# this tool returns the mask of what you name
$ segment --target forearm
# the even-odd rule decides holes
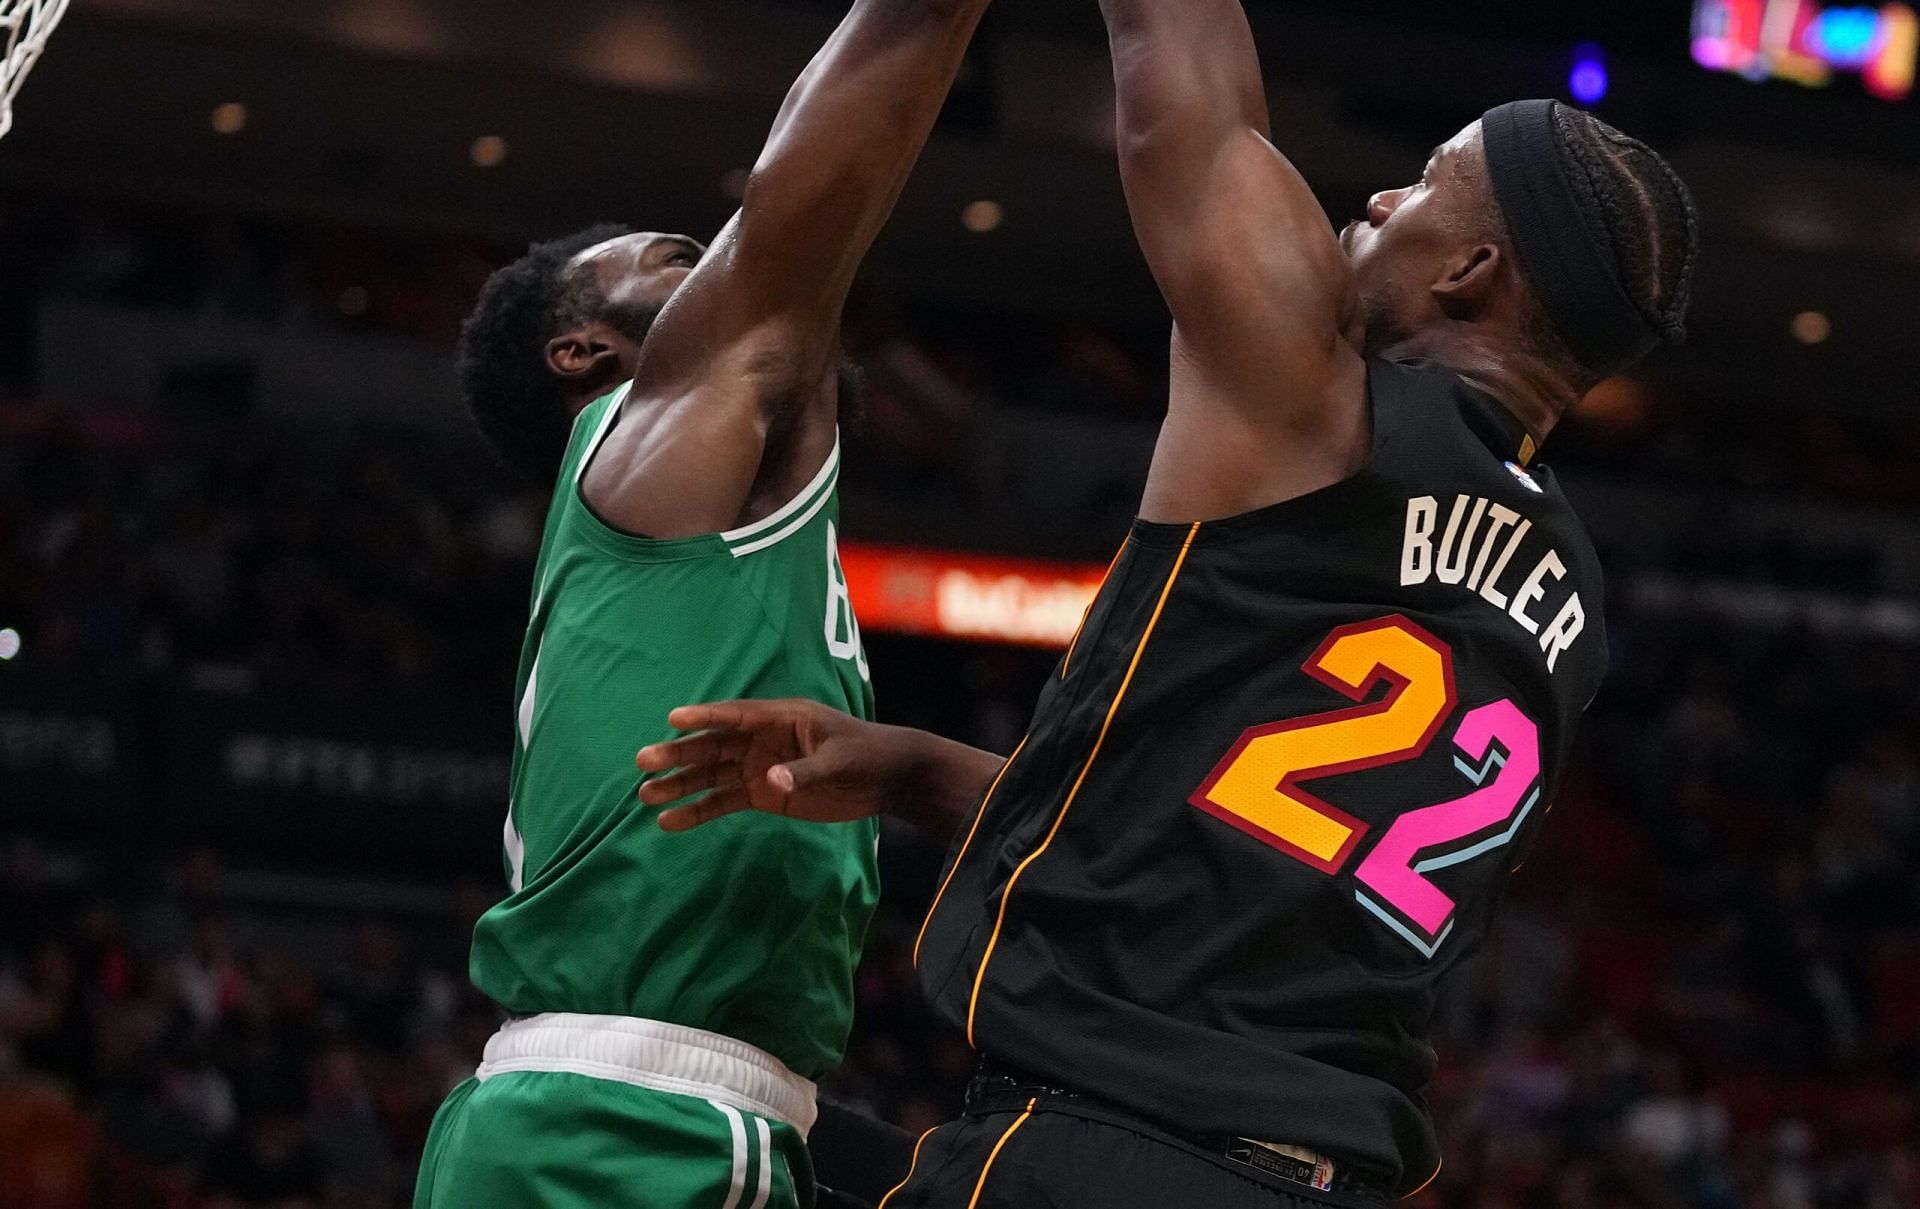
[[[792,88],[750,178],[738,223],[742,255],[772,255],[780,262],[779,276],[765,280],[761,301],[771,310],[816,320],[828,332],[859,264],[886,221],[927,142],[990,0],[860,0]]]
[[[1004,757],[922,731],[899,729],[898,737],[907,756],[897,787],[889,796],[886,812],[907,822],[944,844],[956,835],[1006,763]]]
[[[1229,386],[1252,401],[1272,392],[1275,370],[1312,378],[1309,363],[1323,361],[1335,337],[1350,272],[1315,195],[1269,140],[1266,101],[1256,47],[1240,0],[1102,0],[1112,45],[1118,104],[1118,150],[1128,205],[1139,242],[1175,320],[1180,346],[1213,386]]]
[[[1266,140],[1269,124],[1259,60],[1240,0],[1102,0],[1110,35],[1117,100],[1117,144],[1122,178],[1135,231],[1148,262],[1179,319],[1191,303],[1211,298],[1216,277],[1247,249],[1224,238],[1226,224],[1243,203],[1249,163],[1274,154]]]
[[[739,522],[763,467],[770,433],[800,414],[831,417],[837,389],[842,312],[857,269],[883,226],[927,140],[988,0],[859,0],[792,90],[749,183],[742,209],[714,240],[708,254],[662,312],[644,344],[630,402],[647,411],[647,423],[616,428],[610,457],[597,457],[586,482],[589,499],[613,524],[661,537],[729,529]]]
[[[1101,0],[1113,56],[1122,160],[1204,155],[1206,147],[1248,130],[1265,136],[1270,130],[1263,81],[1255,44],[1240,0]]]

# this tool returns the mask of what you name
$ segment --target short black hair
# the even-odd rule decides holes
[[[1562,104],[1553,117],[1562,170],[1573,186],[1582,218],[1595,245],[1609,251],[1617,279],[1662,341],[1676,344],[1683,338],[1699,249],[1699,216],[1689,189],[1665,159],[1646,145],[1586,112]],[[1616,368],[1583,364],[1543,310],[1537,307],[1530,333],[1535,349],[1571,377],[1584,392]]]
[[[544,485],[555,481],[571,434],[572,421],[560,383],[545,363],[546,344],[568,327],[594,317],[603,303],[592,274],[569,274],[568,267],[585,250],[635,231],[619,224],[599,224],[562,239],[533,244],[523,257],[493,274],[483,288],[475,309],[463,327],[458,354],[458,377],[473,418],[484,437],[506,463],[527,478]]]

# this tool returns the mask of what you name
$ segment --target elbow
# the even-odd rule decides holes
[[[1167,81],[1122,77],[1120,83],[1115,147],[1123,161],[1145,160],[1188,142],[1198,133],[1191,111],[1172,103],[1167,95],[1176,87]]]
[[[984,8],[984,0],[918,0],[917,6],[928,18],[943,24],[951,24],[971,16]]]
[[[781,206],[791,208],[793,200],[783,179],[786,175],[786,161],[776,154],[764,154],[749,172],[741,196],[739,215],[742,228],[756,231],[764,224],[764,220],[770,209]]]
[[[1167,150],[1180,146],[1185,142],[1173,123],[1166,116],[1130,112],[1123,108],[1116,132],[1116,149],[1123,163],[1147,163],[1163,156]]]
[[[1120,52],[1137,43],[1150,40],[1154,5],[1144,0],[1102,0],[1100,5],[1113,49]]]
[[[1171,149],[1196,147],[1201,140],[1224,138],[1230,109],[1218,103],[1215,85],[1208,79],[1204,63],[1144,46],[1130,52],[1116,46],[1114,56],[1117,103],[1117,148],[1125,159],[1151,156]]]
[[[947,25],[956,23],[984,9],[987,0],[864,0],[864,6],[877,15],[908,23]]]

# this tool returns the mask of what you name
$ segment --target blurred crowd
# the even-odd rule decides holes
[[[1447,1008],[1435,1102],[1452,1131],[1448,1162],[1432,1192],[1436,1205],[1481,1207],[1755,1209],[1920,1205],[1920,717],[1912,689],[1920,658],[1911,647],[1790,632],[1744,635],[1701,624],[1641,624],[1617,622],[1614,677],[1590,718],[1575,782],[1556,807],[1541,850],[1516,879],[1516,898],[1468,992]]]
[[[536,493],[505,489],[501,478],[473,475],[422,439],[405,434],[235,433],[179,423],[160,428],[136,413],[91,412],[78,417],[25,406],[0,411],[0,613],[23,634],[23,660],[66,674],[119,678],[195,665],[234,668],[261,686],[339,698],[372,682],[461,688],[478,663],[498,679],[512,673],[470,657],[475,650],[513,651],[524,623],[527,578],[546,502]]]
[[[358,333],[450,351],[478,290],[491,270],[521,250],[515,246],[244,220],[183,209],[122,205],[22,191],[0,194],[0,270],[13,297],[100,303],[258,331]],[[1166,323],[1153,307],[1095,317],[1049,308],[890,295],[862,288],[849,309],[850,346],[884,380],[868,420],[890,439],[884,452],[909,461],[915,451],[963,478],[973,449],[952,439],[992,408],[1053,411],[1152,422],[1165,401]],[[1809,491],[1889,504],[1920,505],[1920,480],[1906,471],[1920,459],[1920,417],[1884,409],[1877,416],[1824,405],[1769,411],[1689,382],[1684,400],[1667,390],[1618,381],[1591,396],[1569,431],[1555,435],[1554,459],[1738,488]],[[0,309],[0,392],[30,383],[35,356],[33,307]]]
[[[172,410],[93,404],[83,407],[0,393],[0,624],[20,632],[23,666],[114,680],[213,667],[248,687],[344,700],[370,686],[503,692],[512,661],[472,658],[472,652],[517,650],[548,492],[515,481],[472,442],[409,426],[342,425],[317,416],[286,424],[234,424],[183,399]],[[918,540],[1017,550],[1018,539],[1045,539],[1048,553],[1102,562],[1121,532],[1133,496],[1090,491],[1079,516],[1053,512],[1043,535],[1031,526],[1011,461],[1033,476],[1049,475],[1045,433],[1016,446],[956,445],[933,434],[990,421],[949,417],[912,436],[904,423],[854,429],[845,480],[851,536],[913,541],[917,523],[936,531]],[[1647,545],[1602,544],[1617,591],[1649,569],[1760,589],[1788,588],[1868,602],[1909,593],[1916,571],[1913,549],[1896,568],[1881,536],[1901,523],[1882,520],[1876,531],[1736,534],[1722,525],[1660,533]],[[1901,473],[1904,447],[1868,424],[1838,427],[1819,501],[1873,510],[1920,486],[1920,477]],[[1638,442],[1648,471],[1636,480],[1608,428],[1591,421],[1570,423],[1559,467],[1575,478],[1661,482],[1659,459],[1694,440],[1684,427]],[[895,341],[886,349],[873,398],[903,412],[908,380],[920,382],[912,400],[967,393],[919,347]],[[1766,441],[1799,452],[1802,437],[1751,421],[1740,429],[1755,447],[1716,450],[1732,474],[1764,480],[1749,464],[1816,466],[1797,452],[1762,458]],[[1755,496],[1791,506],[1800,497],[1777,486]],[[1731,494],[1708,510],[1737,511],[1744,496]]]
[[[1449,1160],[1415,1209],[1909,1209],[1920,1204],[1920,647],[1894,624],[1863,635],[1633,608],[1634,550],[1612,550],[1614,670],[1590,720],[1577,769],[1483,959],[1461,975],[1437,1023],[1442,1072],[1431,1093]],[[439,1097],[469,1072],[497,1016],[464,979],[466,931],[497,890],[464,882],[376,911],[333,869],[303,869],[297,895],[250,866],[246,851],[143,853],[75,843],[0,837],[0,1205],[10,1209],[375,1209],[407,1203],[415,1160]],[[405,428],[269,430],[232,422],[215,382],[157,409],[71,406],[30,396],[31,331],[0,320],[0,620],[21,642],[0,674],[113,686],[141,676],[213,675],[255,691],[351,704],[395,687],[506,701],[545,500],[441,439]],[[219,322],[357,328],[446,348],[493,251],[301,237],[238,225],[42,211],[0,226],[12,268],[39,293],[189,311]],[[849,483],[970,500],[980,446],[952,435],[989,426],[998,407],[1151,420],[1164,371],[1158,333],[897,300],[867,307],[875,390],[870,457],[849,458]],[[1578,476],[1643,475],[1866,508],[1920,504],[1920,424],[1819,414],[1741,415],[1733,404],[1670,408],[1655,389],[1624,384],[1599,394],[1553,451]],[[921,1007],[908,952],[942,854],[897,833],[887,844],[889,894],[858,981],[859,1023],[835,1093],[915,1132],[952,1113],[975,1059]],[[1006,751],[1017,739],[1049,656],[873,637],[874,669],[888,714]],[[1666,553],[1693,573],[1753,587],[1814,586],[1870,597],[1902,589],[1879,544],[1733,548],[1716,536]],[[1088,525],[1088,556],[1105,557],[1107,534]]]
[[[1598,712],[1579,769],[1484,956],[1459,977],[1437,1023],[1442,1072],[1431,1093],[1449,1159],[1438,1179],[1411,1203],[1423,1209],[1911,1209],[1920,1199],[1920,750],[1903,678],[1920,673],[1913,654],[1796,644],[1792,662],[1766,646],[1698,650],[1698,634],[1628,628],[1618,685]],[[0,865],[0,1204],[28,1209],[92,1205],[295,1209],[404,1206],[420,1144],[441,1095],[468,1074],[497,1016],[463,979],[466,930],[492,894],[477,883],[453,887],[427,909],[387,915],[264,893],[209,850],[186,851],[158,874],[16,841]],[[915,1132],[950,1115],[973,1068],[974,1055],[920,1006],[910,944],[939,853],[903,833],[888,836],[889,886],[858,983],[859,1018],[848,1063],[828,1084],[834,1094]],[[996,729],[1031,676],[1020,666],[960,726]],[[964,676],[965,651],[920,651]],[[1672,668],[1686,669],[1680,692],[1652,695]]]
[[[440,1097],[468,1073],[496,1018],[461,978],[463,919],[450,912],[443,930],[408,931],[377,919],[290,922],[231,902],[221,864],[211,852],[191,852],[161,879],[120,884],[111,870],[52,859],[31,844],[15,843],[0,862],[0,918],[6,921],[0,966],[0,1204],[28,1209],[108,1206],[190,1208],[405,1205],[417,1156]]]
[[[1792,638],[1704,641],[1697,629],[1627,624],[1618,631],[1621,665],[1593,720],[1578,769],[1484,956],[1458,978],[1436,1024],[1442,1071],[1431,1093],[1449,1161],[1414,1204],[1422,1209],[1909,1209],[1920,1202],[1920,739],[1909,686],[1920,669],[1915,652]],[[415,1159],[439,1096],[468,1073],[497,1016],[463,979],[466,930],[493,892],[462,883],[422,910],[383,915],[302,895],[294,905],[252,888],[209,850],[185,852],[159,875],[87,853],[49,853],[22,840],[0,862],[0,1204],[35,1209],[90,1205],[299,1209],[405,1205]],[[859,1018],[848,1063],[828,1084],[836,1095],[915,1132],[953,1112],[975,1057],[921,1007],[910,961],[911,941],[940,853],[897,832],[887,843],[890,892],[858,980]],[[949,727],[1000,740],[1035,672],[960,649],[917,643],[895,653],[973,683],[974,699]]]

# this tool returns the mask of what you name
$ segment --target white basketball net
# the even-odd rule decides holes
[[[0,49],[4,49],[4,60],[0,62],[0,136],[5,136],[12,123],[12,101],[28,73],[37,61],[55,27],[67,11],[71,0],[0,0]]]

